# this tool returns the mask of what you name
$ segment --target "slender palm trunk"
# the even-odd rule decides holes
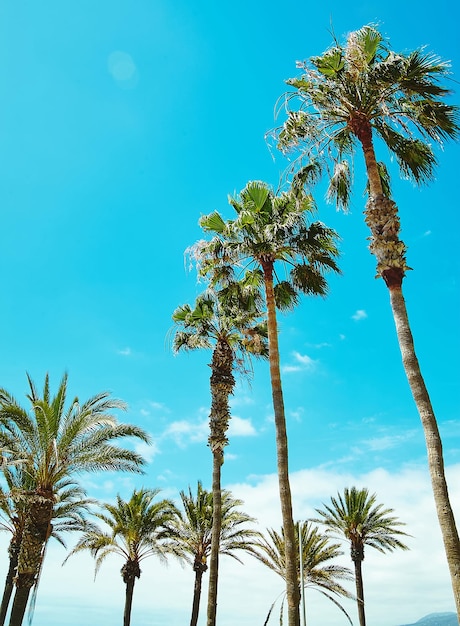
[[[196,626],[198,621],[200,603],[202,583],[202,577],[205,570],[206,572],[207,566],[200,562],[194,564],[195,577],[194,590],[191,619],[190,622],[190,626]]]
[[[130,626],[132,608],[133,594],[135,582],[135,576],[130,576],[128,580],[126,580],[125,600],[124,615],[123,622],[123,626]]]
[[[354,560],[355,577],[356,593],[358,612],[359,622],[360,626],[366,626],[365,610],[364,601],[364,595],[362,573],[362,560],[358,558],[359,559]]]
[[[219,454],[215,453],[213,456],[213,479],[212,483],[213,501],[213,520],[211,540],[211,552],[210,557],[208,599],[207,626],[215,626],[216,622],[217,606],[218,572],[220,541],[222,508],[221,507],[221,481],[220,481],[222,461]]]
[[[280,371],[278,336],[275,301],[273,285],[273,263],[268,260],[262,262],[267,310],[269,354],[269,362],[273,404],[275,419],[278,477],[281,508],[285,543],[286,572],[285,573],[287,602],[288,606],[288,626],[300,626],[300,595],[297,577],[297,549],[295,537],[295,528],[293,520],[291,491],[290,487],[288,465],[288,445],[284,405]]]
[[[4,626],[8,608],[14,587],[14,575],[15,577],[18,562],[18,558],[20,547],[20,543],[12,540],[9,547],[9,568],[7,573],[0,611],[0,626]]]
[[[9,626],[21,626],[22,624],[30,592],[39,574],[45,546],[51,531],[51,523],[54,499],[52,493],[41,493],[33,492],[25,496],[30,507],[25,521],[23,535],[18,557],[17,573],[15,579],[16,588],[10,617]]]
[[[460,541],[453,511],[450,501],[445,473],[441,438],[431,401],[418,362],[402,289],[402,284],[405,272],[405,245],[399,238],[399,219],[396,205],[383,195],[371,134],[367,133],[362,138],[358,136],[362,143],[370,189],[370,196],[366,213],[366,221],[372,232],[370,249],[377,259],[377,271],[383,278],[389,290],[391,306],[404,368],[424,431],[432,488],[450,574],[457,612],[457,616],[460,622]]]
[[[218,570],[222,516],[221,479],[221,469],[224,459],[223,451],[228,442],[226,434],[230,417],[229,404],[229,396],[233,392],[235,381],[232,373],[233,365],[233,350],[226,341],[218,341],[214,350],[212,359],[211,392],[212,400],[210,418],[210,430],[209,443],[213,456],[213,474],[212,483],[213,505],[213,519],[211,539],[211,550],[209,570],[209,579],[207,617],[207,626],[215,626],[217,610]]]

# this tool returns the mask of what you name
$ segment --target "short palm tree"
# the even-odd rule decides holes
[[[214,234],[212,241],[200,243],[201,274],[210,276],[212,284],[226,284],[238,267],[250,266],[249,272],[255,285],[258,281],[263,288],[268,325],[269,363],[275,421],[279,486],[283,525],[286,544],[286,582],[289,626],[299,626],[299,593],[295,566],[296,560],[295,534],[288,467],[288,444],[280,368],[276,307],[283,309],[293,308],[299,300],[299,294],[326,295],[327,283],[323,273],[327,271],[338,272],[337,261],[336,233],[319,222],[306,223],[314,208],[313,200],[301,190],[287,192],[276,196],[267,184],[260,182],[249,182],[238,197],[230,198],[230,203],[236,212],[236,219],[225,221],[219,213],[215,212],[201,218],[200,224],[205,231]],[[287,277],[282,280],[278,278],[282,275]]]
[[[115,504],[104,504],[102,513],[95,513],[96,517],[105,523],[106,528],[93,528],[85,532],[69,556],[87,549],[96,560],[96,575],[104,560],[113,553],[121,556],[124,562],[120,571],[126,587],[123,626],[130,626],[133,595],[135,580],[141,576],[140,562],[151,556],[156,556],[164,562],[168,553],[168,545],[165,541],[169,535],[169,529],[174,523],[178,515],[178,511],[172,501],[167,499],[153,501],[161,490],[157,489],[141,489],[135,491],[127,502],[118,495]]]
[[[192,566],[195,573],[194,593],[190,626],[196,626],[198,620],[203,574],[208,570],[207,561],[211,553],[213,518],[213,493],[202,488],[202,483],[198,480],[196,495],[192,494],[190,486],[187,494],[184,490],[180,492],[183,508],[183,513],[180,517],[171,536],[176,547],[176,552]],[[222,515],[219,548],[220,554],[227,555],[241,562],[237,553],[241,551],[252,553],[254,542],[260,537],[260,533],[247,525],[255,522],[256,520],[237,508],[243,505],[243,501],[232,497],[231,491],[223,490],[221,511]]]
[[[210,428],[209,443],[213,456],[213,520],[208,599],[208,626],[215,626],[217,599],[219,544],[221,535],[222,512],[221,489],[221,468],[224,461],[224,449],[228,442],[226,435],[230,418],[229,398],[235,387],[234,369],[239,369],[246,356],[267,357],[266,325],[262,319],[258,305],[259,293],[248,278],[238,282],[231,282],[219,291],[209,289],[197,298],[194,308],[187,304],[179,307],[173,312],[173,319],[178,327],[173,340],[173,348],[175,352],[200,348],[212,349],[212,355],[210,385],[211,395]]]
[[[28,492],[32,489],[31,477],[22,471],[20,467],[16,469],[9,467],[3,470],[8,490],[0,489],[0,531],[10,532],[11,536],[8,548],[9,563],[0,610],[0,626],[4,625],[10,601],[14,587],[14,582],[27,512],[27,502],[23,497],[24,492]],[[80,487],[67,481],[63,481],[55,487],[56,500],[53,507],[53,513],[50,537],[54,538],[65,547],[65,542],[62,534],[69,532],[82,532],[87,526],[86,515],[94,501],[87,498],[84,490]],[[43,566],[46,544],[43,549],[40,572]],[[37,588],[37,582],[34,588],[35,593]]]
[[[339,544],[331,543],[328,537],[320,533],[318,529],[309,522],[297,522],[295,526],[296,534],[296,544],[298,557],[296,566],[299,591],[303,582],[304,590],[311,588],[318,591],[331,601],[351,620],[337,598],[349,598],[354,596],[340,583],[352,579],[351,571],[347,568],[330,562],[343,554]],[[270,569],[284,579],[286,566],[285,543],[283,529],[280,534],[273,529],[267,529],[268,537],[264,537],[256,543],[254,556]],[[274,602],[268,614],[267,623],[274,606]],[[302,562],[299,558],[302,553]]]
[[[335,534],[340,538],[346,540],[350,545],[351,558],[354,565],[357,602],[360,626],[366,626],[362,570],[362,563],[364,559],[364,547],[368,546],[376,549],[381,552],[392,551],[397,548],[407,550],[408,548],[399,538],[409,535],[398,528],[405,524],[392,515],[393,509],[384,509],[382,504],[376,505],[376,494],[370,495],[366,488],[360,489],[353,487],[349,489],[345,488],[343,496],[339,493],[337,498],[331,497],[331,506],[323,505],[325,509],[315,509],[321,517],[315,521],[325,525],[328,532]]]
[[[296,90],[286,95],[287,119],[277,136],[282,151],[299,150],[308,164],[296,174],[297,181],[308,180],[311,173],[319,170],[311,165],[312,160],[321,168],[325,160],[333,163],[329,190],[340,206],[348,207],[351,184],[349,158],[358,147],[363,155],[367,176],[368,200],[364,218],[371,231],[370,248],[377,261],[377,275],[382,278],[387,286],[404,368],[424,431],[433,492],[452,582],[458,617],[460,621],[460,542],[445,476],[442,444],[435,415],[416,354],[402,287],[407,269],[406,246],[400,238],[400,220],[396,204],[390,197],[387,173],[383,164],[377,161],[376,146],[384,144],[394,156],[403,176],[419,184],[431,181],[436,163],[433,145],[459,136],[459,108],[445,101],[451,92],[439,83],[448,73],[448,64],[421,48],[406,54],[393,52],[381,34],[371,25],[349,34],[344,45],[336,43],[322,55],[298,64],[302,72],[301,77],[286,81]]]
[[[21,626],[31,589],[35,583],[41,566],[43,550],[50,534],[57,489],[63,481],[74,481],[77,473],[100,471],[122,471],[140,472],[144,461],[139,454],[116,444],[123,437],[136,437],[148,443],[149,437],[143,430],[135,426],[120,423],[110,412],[114,409],[125,409],[124,402],[110,398],[107,392],[101,393],[82,403],[75,397],[66,409],[67,375],[63,377],[56,394],[51,396],[48,374],[46,375],[42,395],[39,394],[32,380],[28,375],[30,412],[20,406],[8,391],[0,388],[0,446],[8,448],[15,458],[23,459],[22,470],[30,476],[33,486],[22,494],[25,511],[24,525],[15,580],[16,589],[10,619],[10,626]]]

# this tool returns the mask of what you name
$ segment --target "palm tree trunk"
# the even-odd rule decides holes
[[[200,563],[198,566],[194,565],[195,577],[194,590],[191,619],[190,622],[190,626],[197,626],[198,619],[201,594],[202,583],[203,569],[203,564]]]
[[[10,619],[9,626],[21,626],[23,621],[24,616],[33,582],[31,584],[27,583],[23,580],[20,581],[20,586],[16,582],[16,587]]]
[[[216,622],[217,606],[218,574],[218,569],[220,545],[221,521],[222,514],[221,499],[221,483],[220,479],[221,475],[222,454],[213,453],[213,479],[212,483],[213,503],[213,519],[211,539],[211,549],[209,571],[208,606],[207,613],[207,626],[215,626]]]
[[[273,263],[269,260],[262,262],[266,298],[269,352],[269,362],[273,404],[275,419],[278,477],[280,498],[285,545],[286,570],[285,574],[288,611],[288,626],[300,626],[300,595],[297,577],[297,549],[295,537],[295,528],[293,520],[291,491],[289,479],[288,460],[288,445],[284,405],[280,371],[278,336],[275,301],[273,285]]]
[[[14,577],[16,573],[20,544],[12,541],[11,540],[8,552],[10,557],[9,562],[9,568],[7,573],[0,611],[0,626],[4,626],[5,621],[8,608],[14,587]]]
[[[354,561],[355,574],[356,596],[357,600],[358,614],[360,626],[366,626],[365,612],[364,603],[364,595],[362,573],[362,562],[359,558]]]
[[[126,580],[125,603],[124,611],[123,626],[130,626],[132,608],[133,594],[135,582],[135,576],[130,576],[128,580]]]
[[[447,483],[445,476],[442,443],[437,423],[416,355],[405,303],[401,287],[392,286],[389,288],[391,305],[404,367],[411,391],[418,410],[424,431],[428,458],[428,463],[438,518],[442,533],[445,550],[450,572],[456,605],[457,615],[460,622],[460,543],[454,515],[450,502]]]
[[[213,473],[212,484],[213,506],[213,521],[212,525],[207,614],[207,626],[216,626],[218,580],[218,570],[222,516],[221,487],[221,469],[224,459],[223,451],[228,442],[226,434],[230,417],[229,402],[229,397],[233,392],[235,381],[232,373],[233,365],[233,350],[226,341],[217,341],[213,354],[211,366],[212,370],[210,383],[212,399],[210,417],[210,430],[209,443],[213,456]]]
[[[22,624],[28,600],[31,589],[35,583],[40,570],[43,555],[43,551],[51,530],[51,523],[54,499],[52,492],[41,493],[33,492],[24,495],[29,509],[26,517],[22,539],[18,557],[17,573],[15,579],[16,588],[10,618],[9,626],[21,626]]]
[[[384,196],[380,179],[371,135],[368,134],[361,141],[368,175],[370,196],[366,212],[366,221],[372,233],[370,249],[377,259],[377,273],[383,277],[389,290],[391,306],[405,373],[418,411],[424,432],[433,494],[450,574],[458,618],[460,623],[460,541],[453,511],[450,501],[445,473],[441,438],[431,401],[418,362],[402,289],[402,285],[407,267],[405,257],[406,247],[399,237],[399,219],[396,204]]]

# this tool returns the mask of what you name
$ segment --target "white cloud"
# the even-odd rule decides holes
[[[283,373],[287,373],[296,372],[304,370],[312,370],[316,366],[318,362],[307,355],[303,355],[296,351],[294,351],[291,353],[294,359],[294,364],[283,365],[281,369]]]
[[[362,442],[365,445],[372,451],[380,451],[398,447],[419,434],[419,430],[415,431],[408,431],[402,434],[394,435],[387,435],[366,440]]]
[[[160,453],[157,443],[154,440],[150,445],[145,442],[141,441],[135,444],[135,452],[141,455],[145,459],[147,463],[151,462],[154,458],[156,456]]]
[[[367,314],[365,310],[359,309],[352,315],[352,319],[356,321],[359,321],[367,318]]]
[[[207,440],[209,429],[208,420],[206,419],[199,422],[195,422],[184,420],[175,421],[170,424],[163,434],[163,437],[168,437],[173,439],[178,446],[183,447],[190,443],[202,442]]]
[[[431,235],[432,233],[432,231],[430,230],[426,230],[428,231],[425,231],[423,236],[426,237]]]
[[[125,347],[127,348],[117,350],[117,352],[119,355],[126,356],[130,356],[132,355],[132,351],[130,347]]]
[[[228,433],[230,437],[247,436],[255,436],[257,433],[250,419],[246,419],[236,416],[232,416],[230,420]]]

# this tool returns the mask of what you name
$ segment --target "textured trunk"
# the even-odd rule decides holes
[[[200,601],[201,596],[202,580],[203,573],[207,568],[206,564],[199,563],[194,565],[195,577],[194,590],[191,619],[190,622],[190,626],[196,626],[198,621]]]
[[[358,611],[359,621],[360,626],[366,626],[365,612],[364,603],[364,596],[362,574],[362,562],[359,558],[354,561],[355,574],[356,594]]]
[[[130,626],[133,596],[134,587],[135,583],[135,577],[133,576],[126,581],[125,602],[123,624],[123,626]]]
[[[15,577],[18,561],[18,557],[21,544],[12,540],[9,547],[9,567],[5,582],[5,584],[0,611],[0,626],[4,626],[7,612],[14,587],[14,575]]]
[[[292,504],[288,466],[288,445],[283,395],[281,382],[276,312],[273,282],[273,263],[269,260],[262,262],[266,298],[268,325],[269,361],[276,434],[277,463],[280,499],[285,543],[285,550],[286,570],[285,574],[287,603],[288,607],[288,626],[300,626],[300,595],[297,576],[297,549],[292,509]]]
[[[221,500],[221,468],[224,458],[223,451],[228,442],[226,434],[230,417],[229,404],[229,397],[233,392],[235,381],[232,373],[233,365],[233,352],[227,341],[219,340],[214,351],[211,365],[212,371],[210,384],[212,400],[210,418],[210,430],[209,443],[213,456],[213,476],[212,483],[213,505],[213,518],[211,542],[207,615],[207,626],[216,626],[218,580],[218,570],[222,513]]]
[[[213,479],[212,483],[213,501],[213,520],[211,540],[211,548],[209,572],[208,604],[207,613],[207,626],[215,626],[216,622],[217,606],[218,576],[219,553],[220,547],[221,518],[222,514],[221,501],[221,491],[220,480],[222,460],[222,454],[216,453],[213,454]]]
[[[370,189],[370,196],[366,213],[366,221],[372,232],[370,249],[377,259],[377,274],[382,276],[389,290],[391,306],[404,368],[409,384],[423,427],[428,458],[428,464],[438,519],[440,526],[452,584],[458,619],[460,623],[460,540],[449,496],[444,467],[442,444],[435,415],[425,383],[418,363],[402,290],[402,282],[407,268],[405,256],[406,247],[399,237],[399,219],[396,204],[383,195],[373,146],[371,138],[362,143]]]
[[[34,493],[25,495],[28,507],[21,544],[18,557],[18,563],[15,581],[16,589],[10,619],[9,626],[21,626],[25,612],[31,588],[35,583],[40,570],[43,552],[47,540],[50,532],[54,498],[52,492]]]
[[[124,564],[120,571],[126,587],[125,592],[125,602],[124,613],[123,626],[130,626],[131,618],[132,604],[134,587],[136,578],[140,578],[141,572],[138,560],[135,558],[129,558]]]
[[[460,623],[460,543],[454,515],[450,502],[444,468],[442,443],[436,419],[415,352],[413,340],[407,315],[406,307],[401,288],[393,285],[390,289],[390,299],[404,367],[411,391],[419,413],[424,432],[432,487],[439,522],[441,529],[446,555],[451,577],[458,619]]]

